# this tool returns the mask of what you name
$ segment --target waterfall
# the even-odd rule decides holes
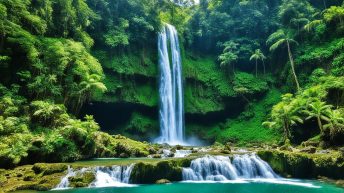
[[[95,177],[95,179],[90,185],[89,183],[89,187],[120,187],[129,186],[130,178],[131,173],[134,166],[134,164],[132,164],[128,166],[123,166],[101,167],[87,168],[83,168],[79,170],[73,170],[73,168],[69,167],[68,166],[68,171],[66,175],[62,178],[60,183],[53,189],[55,190],[66,189],[70,188],[70,185],[69,178],[72,177],[79,175],[83,175],[86,172],[90,172],[94,173]]]
[[[193,160],[189,168],[183,168],[182,174],[183,176],[183,180],[190,181],[222,181],[244,179],[257,179],[261,178],[270,179],[278,178],[278,177],[267,163],[260,159],[257,155],[253,154],[249,155],[248,154],[244,155],[235,155],[232,162],[229,157],[219,156],[207,156]]]
[[[183,94],[182,69],[181,59],[178,36],[177,32],[174,26],[166,23],[161,33],[159,33],[158,42],[159,67],[160,69],[160,84],[159,88],[160,102],[160,111],[159,109],[161,135],[156,142],[163,143],[167,143],[172,145],[184,143],[184,117]]]
[[[134,164],[133,164],[129,166],[122,166],[102,167],[96,167],[95,172],[96,170],[96,180],[89,186],[94,187],[106,187],[123,186],[127,186],[129,183],[130,175],[133,168]]]
[[[69,187],[69,179],[67,178],[75,176],[76,174],[73,169],[69,166],[68,165],[67,175],[62,178],[60,183],[55,187],[57,188],[53,188],[56,190],[65,189]]]

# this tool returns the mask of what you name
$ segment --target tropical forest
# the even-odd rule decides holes
[[[344,0],[0,0],[0,193],[231,193],[344,193]]]

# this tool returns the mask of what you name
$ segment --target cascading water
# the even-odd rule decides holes
[[[129,183],[130,175],[134,165],[133,164],[129,166],[120,166],[104,167],[96,167],[95,172],[96,170],[96,178],[94,182],[89,186],[94,187],[104,187],[123,186],[127,186]]]
[[[189,168],[183,168],[182,174],[185,181],[222,181],[244,179],[253,179],[260,178],[271,179],[278,178],[278,175],[274,173],[274,172],[269,165],[254,154],[249,155],[247,154],[245,155],[235,155],[232,162],[229,157],[219,156],[207,156],[193,160]]]
[[[62,178],[60,183],[56,186],[55,190],[71,188],[70,187],[69,177],[73,177],[78,175],[82,175],[86,172],[90,172],[94,173],[95,177],[95,180],[88,186],[93,187],[119,187],[130,186],[129,182],[130,178],[131,172],[134,166],[134,164],[133,164],[129,166],[121,166],[103,167],[87,168],[83,168],[79,170],[74,170],[70,167],[68,167],[68,171],[67,175]]]
[[[160,112],[159,110],[161,135],[156,142],[163,143],[167,143],[173,145],[180,144],[184,144],[184,115],[183,92],[182,71],[182,67],[180,51],[179,44],[178,35],[175,27],[166,23],[161,33],[159,33],[158,42],[158,47],[160,75],[160,84],[159,88],[160,102]]]

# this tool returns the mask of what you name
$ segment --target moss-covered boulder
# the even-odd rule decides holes
[[[268,150],[266,151],[259,151],[258,154],[263,160],[267,161],[270,165],[276,172],[285,176],[291,176],[297,178],[316,178],[319,176],[323,176],[335,179],[344,179],[344,160],[339,152],[333,152],[326,154],[312,154],[301,152],[295,152],[272,150]]]
[[[190,166],[191,159],[179,159],[177,160],[168,160],[159,162],[156,164],[144,163],[142,162],[135,165],[131,174],[131,183],[140,184],[150,184],[155,183],[159,180],[164,179],[171,181],[181,181],[182,179],[182,167],[186,167]]]
[[[50,190],[60,183],[61,178],[66,175],[67,166],[64,164],[35,164],[34,166],[30,165],[23,166],[17,167],[11,170],[6,170],[0,171],[0,190],[3,190],[5,192],[10,192],[18,190],[34,190],[43,191]]]
[[[70,177],[68,178],[70,182],[70,186],[75,188],[78,187],[86,187],[95,180],[95,173],[91,171],[88,172],[80,173],[79,173],[75,176]]]
[[[42,174],[43,176],[46,175],[57,173],[63,172],[63,171],[67,170],[68,166],[65,164],[51,164],[41,163],[37,163],[33,165],[32,169],[35,173],[36,174]]]

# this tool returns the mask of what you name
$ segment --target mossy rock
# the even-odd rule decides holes
[[[41,174],[41,172],[43,176],[46,175],[57,173],[63,172],[67,170],[68,166],[65,164],[52,164],[40,163],[36,163],[32,168],[32,169],[35,173],[36,174]]]
[[[5,182],[6,184],[7,179],[1,172],[0,175],[0,186],[4,184]]]
[[[270,165],[276,172],[285,176],[291,176],[297,178],[316,178],[319,176],[323,176],[335,179],[344,179],[344,162],[338,152],[326,154],[312,154],[297,152],[292,152],[272,150],[270,151],[259,151],[258,154],[263,160],[267,161]]]
[[[70,177],[68,178],[70,182],[70,186],[75,188],[80,187],[86,187],[95,180],[95,176],[94,172],[89,171],[89,172],[82,173],[75,175],[77,176]]]
[[[166,160],[159,162],[156,164],[150,164],[141,162],[135,165],[131,174],[131,183],[138,184],[152,184],[158,181],[158,180],[165,179],[171,181],[181,181],[182,179],[182,167],[186,167],[190,166],[191,159],[178,159],[176,160]]]
[[[43,191],[50,190],[60,183],[61,178],[65,175],[65,170],[61,169],[56,169],[62,167],[60,166],[65,164],[38,164],[35,166],[29,165],[17,167],[12,170],[7,170],[3,172],[0,176],[5,177],[7,180],[0,184],[0,188],[5,192],[10,192],[18,190],[34,190]],[[50,165],[52,169],[50,171]]]

